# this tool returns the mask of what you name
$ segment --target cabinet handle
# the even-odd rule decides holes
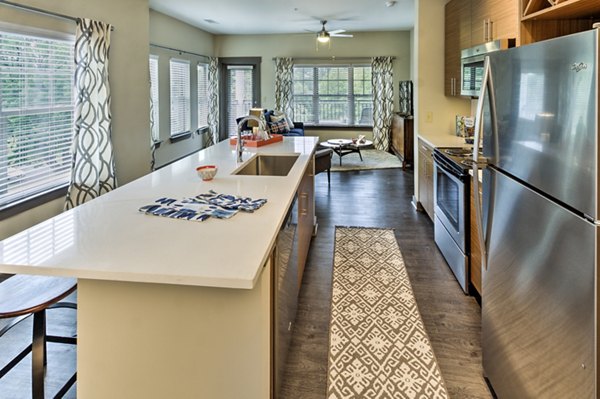
[[[300,215],[302,216],[306,216],[308,213],[308,194],[306,193],[301,193],[300,196]]]
[[[456,78],[451,78],[451,95],[454,96],[455,94],[455,82]]]
[[[484,19],[483,22],[483,39],[484,43],[488,41],[487,38],[487,29],[488,23],[487,19]]]
[[[488,21],[488,41],[494,40],[493,39],[493,22],[490,18]]]

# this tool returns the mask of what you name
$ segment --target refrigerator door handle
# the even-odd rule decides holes
[[[495,99],[489,61],[489,57],[485,56],[483,77],[476,114],[475,123],[475,133],[473,151],[473,185],[475,204],[476,224],[478,232],[478,239],[481,252],[481,260],[483,268],[487,271],[487,248],[483,231],[482,204],[479,188],[479,164],[487,164],[487,159],[479,156],[479,150],[482,139],[484,98],[486,94],[490,97],[490,112],[492,120],[492,127],[493,135],[496,136],[495,120],[496,116],[495,107]]]

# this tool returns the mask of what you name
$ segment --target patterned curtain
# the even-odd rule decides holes
[[[151,171],[155,170],[156,159],[155,157],[156,153],[156,149],[158,148],[160,141],[158,129],[155,129],[155,121],[154,117],[155,107],[153,100],[152,91],[152,80],[150,77],[149,81],[150,89],[150,125],[151,137],[150,135],[151,141],[150,143],[151,147]]]
[[[75,106],[71,178],[64,209],[69,209],[88,201],[114,189],[117,185],[115,174],[114,156],[111,140],[112,127],[110,106],[111,100],[108,73],[108,65],[111,25],[88,19],[78,19],[77,24],[74,56],[76,65],[74,83],[76,96]]]
[[[373,115],[374,123],[373,127],[374,147],[380,150],[387,151],[389,147],[389,134],[391,126],[393,114],[393,80],[392,57],[374,57],[372,60],[372,75],[373,97]]]
[[[208,67],[208,86],[207,90],[208,98],[208,130],[206,147],[209,147],[219,141],[219,71],[218,58],[214,57],[210,57]]]
[[[284,112],[293,121],[292,93],[293,83],[293,62],[292,58],[285,57],[275,58],[275,80],[276,84],[275,89],[275,109]]]

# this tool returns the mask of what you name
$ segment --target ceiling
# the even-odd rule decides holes
[[[414,0],[340,0],[168,0],[149,0],[150,8],[185,22],[210,33],[219,35],[244,34],[275,34],[317,32],[321,29],[320,20],[327,20],[327,30],[345,29],[348,33],[372,31],[386,31],[409,30],[414,27]],[[389,3],[395,4],[388,8]]]

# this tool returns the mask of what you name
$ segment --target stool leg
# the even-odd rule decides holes
[[[361,148],[357,148],[358,150],[359,155],[361,162],[364,162],[362,156],[360,149]]]
[[[328,185],[329,187],[330,185],[330,170],[328,167],[327,171]]]
[[[45,351],[46,323],[45,310],[41,310],[33,314],[33,332],[32,355],[32,399],[44,399],[44,375]]]

